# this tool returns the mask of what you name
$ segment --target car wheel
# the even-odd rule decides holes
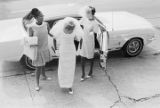
[[[36,67],[32,65],[32,60],[28,57],[24,55],[21,60],[21,62],[27,69],[31,70],[35,70],[36,68]]]
[[[143,48],[143,43],[142,39],[136,38],[134,38],[130,40],[124,45],[123,50],[124,55],[128,57],[134,57],[140,54]]]

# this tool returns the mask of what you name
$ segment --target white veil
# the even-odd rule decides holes
[[[79,21],[71,17],[68,17],[64,18],[65,19],[59,21],[54,25],[50,31],[51,35],[52,33],[57,39],[59,35],[60,36],[62,32],[63,34],[64,25],[67,24],[72,21],[74,23],[75,27],[73,33],[79,38],[83,36],[83,31],[81,27],[80,28],[80,23],[78,22]]]

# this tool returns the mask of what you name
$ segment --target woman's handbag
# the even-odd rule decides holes
[[[36,60],[37,56],[37,50],[38,40],[37,36],[32,36],[34,37],[25,37],[24,40],[24,54],[32,60]]]
[[[32,36],[34,37],[25,37],[25,40],[29,46],[34,46],[35,44],[35,47],[38,43],[38,39],[37,36]]]

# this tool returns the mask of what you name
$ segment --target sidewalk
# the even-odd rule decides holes
[[[108,62],[108,73],[106,74],[99,68],[97,59],[94,66],[94,75],[93,79],[89,79],[83,82],[80,82],[81,71],[81,67],[79,62],[77,65],[74,84],[74,94],[70,95],[66,92],[61,90],[58,85],[57,74],[57,63],[49,64],[52,65],[47,67],[46,72],[47,76],[53,77],[51,81],[46,81],[40,80],[41,90],[38,92],[34,90],[35,78],[28,74],[18,74],[14,76],[10,73],[2,74],[6,76],[1,76],[0,81],[0,108],[60,108],[160,108],[160,88],[159,84],[160,78],[159,68],[160,58],[158,55],[154,56],[155,55],[143,55],[148,52],[143,52],[140,56],[133,58],[124,58],[119,54],[112,55]],[[28,73],[31,71],[24,70],[20,70],[16,72],[23,73]],[[88,63],[86,71],[88,71]]]
[[[107,108],[111,106],[118,98],[116,94],[116,92],[110,83],[105,75],[105,73],[99,68],[98,63],[96,63],[94,71],[95,76],[93,79],[89,79],[83,82],[80,82],[81,70],[81,69],[78,63],[75,77],[74,86],[74,94],[70,95],[59,88],[57,80],[57,65],[52,68],[51,67],[47,69],[46,74],[51,77],[52,77],[52,81],[40,81],[41,89],[39,92],[35,91],[34,88],[35,81],[34,80],[35,78],[30,76],[30,74],[17,76],[5,77],[0,78],[0,107],[3,108],[11,108],[9,107],[16,108]]]

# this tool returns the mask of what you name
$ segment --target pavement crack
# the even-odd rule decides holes
[[[28,74],[24,71],[24,73],[26,81],[28,88],[30,96],[32,100],[32,103],[34,101],[31,90],[29,83],[29,82],[26,75]]]
[[[0,78],[5,78],[9,77],[20,76],[24,75],[25,74],[16,74],[12,75],[2,76]]]
[[[103,70],[105,73],[105,74],[107,77],[109,81],[114,88],[117,94],[118,98],[118,100],[113,103],[114,104],[109,107],[112,108],[118,104],[120,103],[124,105],[125,107],[126,105],[122,100],[121,96],[119,92],[119,90],[116,84],[112,81],[111,77],[107,71],[107,69],[103,69]]]
[[[34,73],[32,71],[30,72],[27,73],[27,72],[15,74],[3,76],[0,76],[0,78],[5,78],[18,76],[23,76],[24,75]]]
[[[108,78],[109,81],[115,89],[119,99],[119,101],[121,101],[121,97],[117,86],[116,87],[116,83],[115,85],[107,71],[105,69],[105,73]]]
[[[116,104],[117,104],[121,101],[118,100],[114,102],[113,105],[110,106],[110,108],[114,108],[112,107],[116,106]]]
[[[118,88],[116,84],[112,81],[111,77],[108,72],[107,70],[108,68],[107,69],[103,69],[103,70],[105,73],[105,74],[107,77],[109,81],[114,88],[118,96],[118,100],[113,103],[114,104],[110,106],[110,108],[114,108],[117,104],[119,105],[120,104],[126,107],[127,107],[127,103],[124,103],[126,102],[122,99],[126,98],[126,99],[131,101],[133,103],[143,102],[148,100],[160,97],[160,94],[157,94],[150,96],[137,99],[127,96],[121,96]]]
[[[145,97],[137,99],[126,96],[123,97],[126,98],[129,100],[130,100],[135,103],[139,102],[143,102],[148,100],[160,97],[160,94],[156,94],[154,95],[149,97]]]

